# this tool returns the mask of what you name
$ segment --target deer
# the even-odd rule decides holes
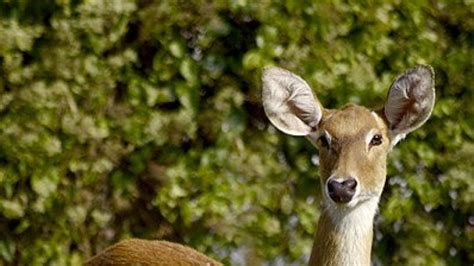
[[[435,101],[435,76],[433,68],[428,65],[419,65],[405,71],[396,78],[390,87],[383,108],[373,110],[354,104],[349,104],[340,109],[326,109],[313,94],[312,89],[305,80],[290,71],[277,67],[265,67],[262,76],[262,100],[264,112],[273,126],[284,133],[293,136],[304,136],[319,151],[319,178],[322,195],[320,205],[320,216],[308,265],[370,265],[373,236],[373,224],[379,202],[386,181],[387,156],[394,146],[408,134],[423,125],[431,115]],[[108,248],[91,259],[86,265],[127,264],[166,265],[223,265],[218,262],[189,247],[164,241],[134,239],[122,241]]]
[[[427,65],[419,65],[406,71],[397,77],[390,87],[384,106],[379,110],[373,110],[354,104],[349,104],[341,109],[327,109],[322,106],[318,99],[313,96],[312,90],[306,81],[289,71],[277,67],[266,68],[263,73],[263,104],[265,112],[271,123],[282,132],[294,136],[304,136],[319,150],[320,166],[319,176],[322,193],[321,212],[312,251],[308,265],[370,265],[373,233],[373,223],[386,178],[387,155],[397,143],[409,133],[418,128],[427,121],[432,112],[435,100],[434,71],[432,67]]]

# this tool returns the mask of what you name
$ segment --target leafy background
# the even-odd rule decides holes
[[[398,73],[419,63],[431,63],[437,74],[437,102],[431,119],[399,145],[390,156],[388,177],[376,222],[373,258],[376,265],[471,265],[474,260],[474,105],[473,90],[474,2],[470,0],[392,1],[270,1],[86,0],[62,0],[26,1],[3,0],[0,8],[0,264],[59,265],[77,265],[112,243],[128,237],[156,238],[185,243],[229,264],[303,264],[308,259],[319,214],[318,154],[304,139],[285,136],[270,125],[261,108],[260,77],[262,68],[267,65],[283,66],[304,77],[325,106],[337,108],[350,101],[372,107],[381,107],[389,86]]]

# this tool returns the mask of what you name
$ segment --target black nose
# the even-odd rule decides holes
[[[341,182],[339,182],[333,179],[329,180],[327,184],[329,195],[331,199],[337,203],[346,203],[350,201],[353,197],[357,186],[357,182],[354,178],[350,177],[349,178]]]

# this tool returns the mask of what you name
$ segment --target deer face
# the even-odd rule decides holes
[[[319,128],[314,135],[315,143],[318,148],[320,157],[320,180],[324,198],[338,204],[346,204],[353,206],[360,202],[380,195],[385,181],[386,169],[386,157],[390,147],[387,127],[383,120],[375,113],[363,107],[350,105],[340,110],[331,110],[324,115]]]
[[[378,200],[382,192],[386,176],[386,158],[388,153],[395,144],[408,133],[422,125],[428,118],[433,108],[434,102],[434,72],[430,66],[418,66],[407,71],[398,77],[390,88],[384,108],[378,111],[372,111],[364,107],[353,105],[349,105],[339,110],[325,109],[313,95],[309,85],[301,78],[285,70],[277,68],[266,68],[263,74],[263,103],[265,111],[272,124],[280,130],[290,135],[305,136],[318,148],[320,159],[320,180],[325,203],[338,208],[351,208],[369,200]]]

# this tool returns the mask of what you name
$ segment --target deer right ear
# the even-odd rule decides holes
[[[398,76],[390,88],[384,110],[384,114],[389,124],[389,128],[392,141],[392,146],[394,145],[407,134],[421,126],[428,119],[432,112],[435,100],[434,79],[434,71],[432,67],[427,65],[420,65],[406,71],[406,72]]]
[[[262,79],[263,85],[262,97],[264,110],[267,116],[273,125],[286,134],[297,136],[305,136],[316,130],[322,117],[322,107],[315,99],[309,86],[302,78],[284,69],[274,67],[264,68]]]

